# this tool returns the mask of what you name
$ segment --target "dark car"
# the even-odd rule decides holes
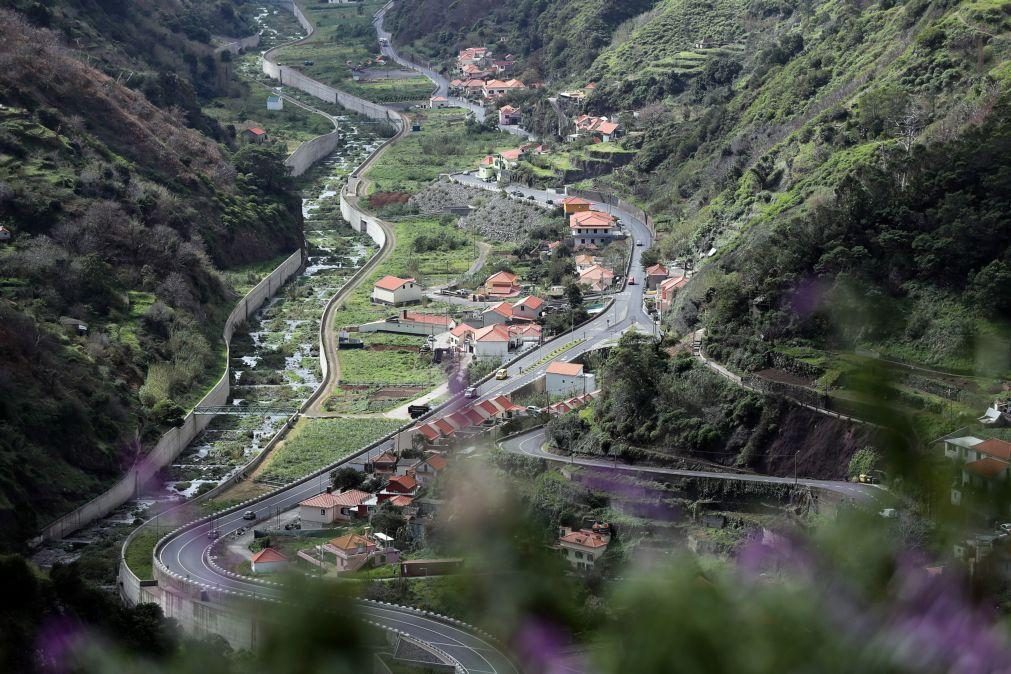
[[[312,66],[314,65],[314,61],[310,60],[304,60],[303,63],[304,66]]]
[[[246,511],[243,515],[243,519],[246,520],[256,520],[257,516],[255,512],[256,511],[251,511]]]

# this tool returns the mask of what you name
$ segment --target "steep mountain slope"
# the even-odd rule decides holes
[[[274,258],[301,245],[299,200],[288,191],[281,153],[268,147],[245,147],[235,152],[188,128],[181,108],[165,110],[83,61],[50,30],[37,28],[19,13],[3,10],[0,21],[0,222],[13,237],[0,245],[0,537],[5,545],[23,541],[40,525],[96,493],[136,457],[146,443],[178,418],[184,404],[220,371],[220,322],[235,295],[220,278],[218,269]],[[76,321],[88,325],[86,334],[75,329]],[[180,76],[159,70],[159,79]]]
[[[581,0],[577,2],[553,2],[549,0],[512,0],[500,3],[490,3],[483,0],[421,0],[414,2],[398,2],[390,14],[388,26],[401,44],[429,59],[442,60],[455,55],[457,50],[466,46],[485,45],[504,55],[510,52],[524,59],[526,71],[520,75],[529,79],[553,79],[572,74],[581,76],[597,55],[608,43],[615,28],[624,21],[650,8],[657,0]]]

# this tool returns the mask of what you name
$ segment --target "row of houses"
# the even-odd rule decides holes
[[[494,398],[473,404],[433,420],[423,422],[407,432],[413,443],[413,436],[420,436],[427,445],[446,445],[450,439],[458,437],[470,437],[478,434],[501,421],[512,418],[526,409],[512,403],[508,396],[500,395]]]

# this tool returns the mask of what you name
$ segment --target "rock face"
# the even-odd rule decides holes
[[[447,214],[453,209],[470,206],[470,213],[458,219],[458,226],[474,231],[491,240],[515,242],[524,239],[526,232],[534,228],[552,224],[551,217],[540,208],[501,194],[442,181],[433,184],[411,197],[409,203],[416,206],[422,214]]]

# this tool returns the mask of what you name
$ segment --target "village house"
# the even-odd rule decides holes
[[[483,85],[482,92],[485,99],[495,99],[515,91],[525,90],[527,88],[522,81],[515,79],[506,80],[490,79]]]
[[[391,475],[396,472],[399,461],[399,457],[395,454],[389,451],[385,451],[372,460],[373,470],[377,473]]]
[[[261,144],[267,140],[268,138],[267,132],[263,129],[259,127],[251,127],[246,129],[242,132],[243,138],[248,142],[257,144]]]
[[[540,318],[545,302],[532,294],[517,301],[511,308],[512,317],[514,321],[517,320],[534,321]]]
[[[595,378],[593,374],[585,373],[583,364],[554,361],[549,364],[545,372],[545,392],[550,396],[563,396],[577,394],[584,394],[595,390]]]
[[[283,97],[276,95],[268,95],[266,102],[266,107],[268,111],[279,111],[283,110]]]
[[[477,358],[496,358],[503,359],[507,356],[513,343],[513,338],[505,325],[495,324],[475,330],[471,346],[471,352]]]
[[[570,234],[575,247],[590,245],[605,245],[614,239],[618,231],[615,218],[609,214],[597,211],[589,210],[572,214],[569,219]]]
[[[429,486],[448,465],[448,461],[443,454],[433,453],[426,457],[414,470],[414,478],[424,487]]]
[[[251,569],[253,574],[265,574],[281,572],[287,569],[288,563],[288,558],[280,552],[274,548],[266,547],[254,554],[251,559]]]
[[[447,315],[409,311],[403,308],[398,315],[383,320],[363,324],[358,327],[358,331],[363,333],[380,332],[387,332],[401,334],[424,335],[436,335],[451,330],[457,323]]]
[[[520,294],[521,289],[517,283],[518,279],[517,275],[507,271],[499,271],[486,279],[483,289],[485,295],[494,298],[514,297]]]
[[[486,326],[498,324],[504,324],[509,322],[513,315],[513,307],[506,302],[499,302],[483,310],[482,315],[483,325]]]
[[[450,103],[447,97],[439,96],[434,96],[429,99],[429,107],[434,109],[437,108],[443,108],[450,107]]]
[[[372,302],[381,303],[397,306],[413,303],[420,302],[422,297],[422,287],[412,278],[402,278],[386,275],[374,284],[372,296]]]
[[[574,257],[574,262],[577,274],[581,274],[587,270],[599,264],[598,258],[594,256],[586,254],[579,254]]]
[[[575,213],[588,211],[592,205],[592,202],[586,199],[576,196],[570,196],[561,200],[560,204],[562,205],[564,215],[568,216]]]
[[[341,493],[324,492],[299,502],[299,516],[304,525],[309,527],[329,525],[339,521],[348,521],[353,519],[367,517],[370,508],[376,506],[377,500],[373,495],[359,490],[351,489]]]
[[[645,281],[647,289],[654,290],[658,287],[660,283],[668,277],[668,271],[662,264],[654,264],[646,269],[644,282]]]
[[[3,226],[0,226],[0,242],[10,241],[12,237],[12,234],[10,230]]]
[[[688,283],[687,277],[683,275],[676,275],[661,281],[657,288],[656,303],[661,311],[668,311],[672,305],[676,293]]]
[[[513,340],[519,340],[519,346],[530,345],[536,345],[542,343],[542,330],[541,326],[534,323],[527,323],[525,324],[513,325],[510,329],[510,334]]]
[[[399,551],[392,546],[392,537],[382,533],[377,533],[369,537],[352,533],[331,540],[321,548],[334,556],[336,570],[340,573],[350,573],[361,569],[369,565],[381,565],[399,562]]]
[[[576,133],[570,135],[570,139],[574,139],[582,136],[589,135],[603,142],[608,142],[619,138],[621,134],[621,124],[611,121],[606,117],[596,117],[583,114],[577,117],[573,120],[576,128]]]
[[[420,485],[414,477],[410,475],[396,475],[390,477],[386,485],[378,494],[378,500],[382,502],[398,495],[416,496],[420,489]]]
[[[580,273],[577,283],[592,292],[604,292],[612,287],[614,279],[614,271],[597,263]]]
[[[457,63],[460,68],[466,65],[485,63],[492,55],[492,51],[484,47],[470,47],[462,50],[458,53],[457,59]]]
[[[573,530],[568,527],[560,527],[558,545],[569,564],[574,568],[581,571],[590,571],[605,552],[611,539],[610,528],[608,524],[595,523],[590,529]]]
[[[522,115],[519,108],[509,105],[505,105],[499,109],[498,113],[499,117],[499,124],[504,126],[519,125],[522,119]]]

